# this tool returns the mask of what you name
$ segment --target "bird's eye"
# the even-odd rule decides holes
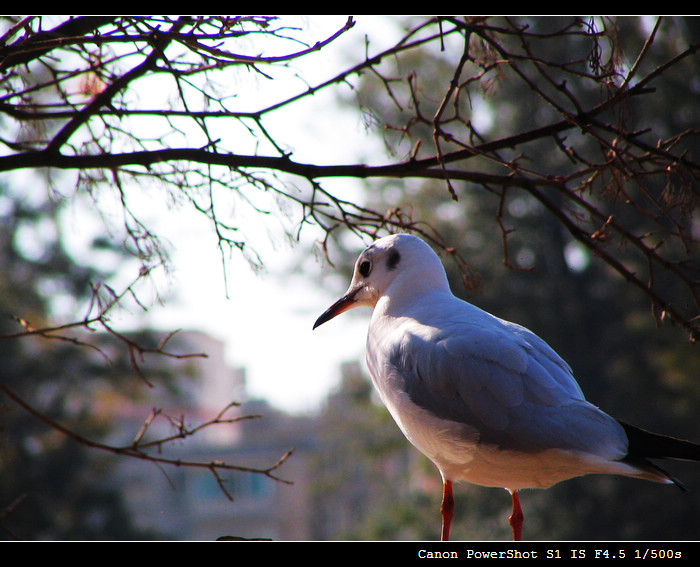
[[[360,274],[364,277],[368,276],[371,270],[371,264],[369,261],[365,260],[366,261],[361,262],[359,266],[359,270]]]

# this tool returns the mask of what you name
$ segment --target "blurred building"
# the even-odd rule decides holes
[[[123,400],[118,409],[120,427],[113,429],[109,442],[113,445],[128,446],[136,436],[144,440],[163,439],[178,432],[181,426],[191,428],[210,421],[232,402],[238,402],[223,414],[225,419],[238,418],[234,423],[221,423],[202,429],[191,437],[161,445],[150,453],[181,462],[222,463],[266,471],[292,450],[291,456],[273,474],[285,482],[255,472],[219,471],[217,476],[207,468],[158,464],[135,458],[111,455],[108,470],[113,471],[107,482],[120,491],[136,527],[156,539],[197,540],[213,541],[220,538],[300,541],[344,539],[347,535],[362,537],[361,525],[369,515],[395,501],[397,492],[415,490],[415,482],[406,482],[407,474],[420,479],[412,460],[418,454],[411,451],[384,410],[372,400],[373,388],[357,364],[341,365],[341,383],[316,416],[293,416],[276,410],[265,402],[247,398],[244,369],[226,364],[223,343],[201,333],[181,332],[167,342],[165,350],[173,356],[152,355],[143,361],[143,378],[154,381],[155,386],[139,388],[149,394],[135,402],[133,394]],[[133,339],[158,345],[158,337],[141,336]],[[125,374],[134,373],[128,363],[120,367]],[[203,352],[208,356],[186,356]],[[132,376],[125,380],[143,380]]]
[[[312,540],[309,501],[309,450],[314,441],[308,418],[288,416],[273,409],[263,402],[247,399],[244,369],[231,367],[225,360],[223,343],[202,333],[182,332],[169,341],[165,350],[178,356],[155,356],[143,365],[145,378],[157,373],[174,375],[169,388],[154,388],[154,394],[136,404],[123,405],[120,410],[121,426],[110,442],[125,445],[139,432],[157,407],[160,412],[150,423],[145,439],[163,438],[177,431],[180,419],[188,427],[208,422],[218,415],[230,402],[237,402],[222,416],[227,419],[240,418],[236,423],[212,425],[196,433],[193,437],[162,446],[155,454],[184,462],[220,462],[255,469],[268,469],[293,448],[294,454],[273,474],[290,483],[274,480],[258,473],[220,470],[220,479],[209,469],[184,466],[158,465],[144,460],[120,456],[112,457],[114,474],[109,483],[120,488],[135,525],[159,539],[212,540],[222,537],[283,540]],[[208,355],[180,358],[184,353]]]

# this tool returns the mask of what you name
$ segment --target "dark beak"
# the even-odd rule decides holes
[[[332,319],[338,315],[351,308],[355,305],[354,293],[348,293],[333,304],[318,318],[314,324],[313,329]]]

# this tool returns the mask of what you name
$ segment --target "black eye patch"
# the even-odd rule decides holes
[[[401,258],[399,252],[395,251],[392,251],[387,260],[387,267],[390,271],[391,270],[395,269],[399,263]]]

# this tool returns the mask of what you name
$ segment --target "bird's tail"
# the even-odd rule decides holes
[[[649,471],[654,476],[660,475],[667,481],[672,482],[682,489],[688,491],[687,487],[678,480],[662,469],[646,459],[670,459],[696,461],[700,461],[700,445],[692,442],[650,432],[632,425],[620,422],[628,437],[628,455],[627,460]]]

